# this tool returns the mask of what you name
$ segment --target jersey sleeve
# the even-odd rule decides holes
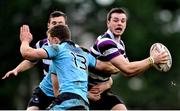
[[[41,47],[47,52],[48,56],[48,58],[52,59],[53,58],[58,55],[59,51],[59,49],[58,44],[53,44],[53,45]]]
[[[106,60],[110,60],[115,57],[121,54],[119,50],[118,49],[117,44],[115,43],[116,42],[111,39],[107,38],[103,38],[99,40],[97,46],[97,47],[99,51],[106,59]]]
[[[89,53],[88,54],[89,63],[88,67],[90,68],[94,68],[96,65],[96,58]]]

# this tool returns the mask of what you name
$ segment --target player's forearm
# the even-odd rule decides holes
[[[134,76],[143,72],[149,68],[151,67],[152,63],[151,61],[150,63],[150,58],[146,58],[146,59],[140,61],[130,62],[126,62],[122,63],[118,62],[113,62],[116,67],[122,71],[120,72],[123,72],[125,76],[129,76],[127,77],[132,76]]]
[[[15,69],[16,69],[18,73],[21,72],[25,71],[33,67],[36,63],[33,63],[27,60],[25,60],[21,62]]]
[[[140,61],[130,62],[129,66],[127,68],[128,71],[126,71],[128,75],[126,76],[134,76],[138,74],[143,72],[151,67],[152,63],[150,62],[149,58],[145,59]]]
[[[37,60],[34,56],[34,51],[33,53],[34,49],[29,46],[29,42],[25,41],[24,40],[21,44],[20,50],[21,54],[22,55],[24,59],[31,60]]]
[[[56,97],[60,94],[59,91],[59,86],[57,76],[55,74],[51,74],[51,78],[53,87],[54,96]]]
[[[24,40],[21,44],[20,49],[21,55],[26,59],[30,49],[29,44],[29,42],[25,41]]]

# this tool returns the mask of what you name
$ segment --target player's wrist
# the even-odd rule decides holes
[[[153,67],[154,62],[154,58],[150,56],[148,59],[148,61],[151,67],[152,65]]]
[[[30,41],[28,40],[27,40],[20,41],[24,44],[30,44]]]

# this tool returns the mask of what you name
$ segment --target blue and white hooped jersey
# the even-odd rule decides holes
[[[53,62],[49,59],[42,59],[42,62],[43,72],[45,76],[47,74],[49,70],[49,65]],[[40,40],[36,43],[35,48],[42,48],[42,47],[50,45],[50,44],[47,38]]]
[[[95,43],[91,48],[90,51],[93,56],[102,61],[108,61],[115,57],[119,55],[123,55],[126,59],[127,58],[125,50],[125,46],[122,40],[121,40],[118,42],[116,41],[114,36],[110,31],[109,29],[104,35],[100,35],[97,39]],[[90,86],[92,84],[96,84],[96,83],[108,81],[110,76],[111,76],[110,74],[106,74],[99,71],[94,70],[93,69],[89,75],[89,82]]]

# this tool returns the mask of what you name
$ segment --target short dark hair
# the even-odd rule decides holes
[[[125,14],[128,19],[128,15],[126,10],[122,8],[113,8],[108,12],[107,17],[107,21],[110,21],[111,17],[112,14],[115,13],[121,13]]]
[[[66,25],[67,23],[67,18],[66,14],[61,11],[54,11],[49,15],[49,19],[48,22],[50,22],[50,19],[56,17],[63,16],[65,20]]]
[[[57,25],[53,27],[48,30],[47,33],[49,33],[51,37],[57,37],[62,41],[71,40],[71,34],[69,29],[68,26],[64,25]]]

